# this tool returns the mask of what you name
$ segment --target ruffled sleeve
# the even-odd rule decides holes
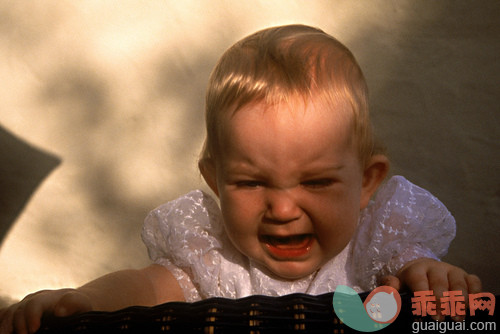
[[[194,301],[209,297],[203,295],[203,291],[217,291],[217,279],[221,258],[220,251],[222,247],[220,240],[222,232],[219,210],[217,204],[212,198],[201,191],[195,190],[150,212],[145,221],[142,233],[142,238],[148,250],[149,255],[153,262],[164,266],[172,272],[182,288],[187,301]]]
[[[455,236],[456,231],[455,220],[445,206],[435,197],[427,191],[411,183],[401,176],[394,176],[385,185],[381,186],[375,199],[362,211],[357,231],[354,238],[352,264],[353,273],[361,288],[365,290],[373,289],[382,275],[394,274],[406,263],[417,258],[426,257],[438,259],[445,255],[451,242]]]

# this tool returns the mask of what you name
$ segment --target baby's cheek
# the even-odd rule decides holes
[[[255,258],[256,254],[260,249],[257,235],[248,232],[243,230],[238,229],[238,227],[233,225],[229,226],[225,225],[225,230],[226,234],[234,247],[240,252],[246,256],[251,258]]]
[[[327,229],[317,231],[316,233],[318,241],[323,249],[332,256],[335,256],[343,250],[349,243],[353,239],[356,229],[357,224],[348,223],[344,223],[336,226],[331,226]]]

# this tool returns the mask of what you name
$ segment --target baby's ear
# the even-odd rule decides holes
[[[215,163],[212,159],[206,158],[199,160],[198,165],[199,169],[204,179],[208,185],[217,196],[219,195],[218,192],[216,176],[216,170]]]
[[[365,167],[363,174],[362,192],[361,193],[360,209],[364,209],[368,204],[371,198],[379,186],[385,178],[389,170],[389,162],[388,158],[384,155],[379,154],[371,157]]]

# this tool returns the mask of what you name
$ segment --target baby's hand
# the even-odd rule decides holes
[[[405,287],[413,291],[424,291],[433,290],[435,296],[437,301],[443,296],[443,292],[448,291],[462,291],[466,304],[468,304],[468,294],[479,293],[482,289],[480,279],[475,275],[469,274],[462,269],[447,263],[428,258],[421,258],[409,262],[403,266],[395,276],[386,276],[382,278],[381,284],[391,286],[398,290]],[[444,318],[439,311],[441,309],[438,301],[436,307],[438,314],[432,317],[438,320],[443,320]],[[464,317],[455,317],[454,320],[460,321]]]
[[[9,307],[0,310],[0,334],[14,333],[34,333],[40,328],[42,316],[46,314],[52,314],[56,316],[67,316],[77,313],[86,312],[92,310],[92,306],[88,297],[74,289],[63,289],[61,290],[43,290],[27,296],[20,302]]]

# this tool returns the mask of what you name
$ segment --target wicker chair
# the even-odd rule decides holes
[[[314,296],[299,293],[278,297],[270,297],[257,295],[239,299],[212,298],[193,303],[173,302],[151,307],[131,307],[115,312],[91,312],[64,318],[47,318],[43,320],[42,327],[38,333],[48,334],[61,333],[191,333],[249,333],[253,334],[264,333],[359,333],[342,323],[334,312],[332,304],[333,293]],[[402,293],[402,309],[396,321],[378,332],[411,333],[413,321],[434,321],[429,318],[420,318],[413,316],[410,295]],[[492,316],[476,311],[476,315],[467,317],[465,322],[476,321],[498,321],[498,313]],[[359,295],[363,301],[367,296],[368,292]]]

